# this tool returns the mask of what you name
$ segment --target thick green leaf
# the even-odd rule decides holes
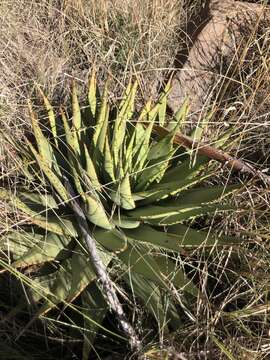
[[[50,168],[52,167],[53,157],[53,152],[50,144],[48,140],[43,133],[39,125],[38,119],[33,111],[30,101],[28,104],[31,121],[38,149],[39,154],[41,158],[45,163],[46,161],[46,165]]]
[[[27,232],[22,230],[20,231],[13,230],[0,237],[0,250],[5,251],[12,254],[14,260],[17,260],[44,238],[44,235],[33,232]]]
[[[78,99],[76,83],[77,82],[73,81],[72,90],[72,120],[73,128],[75,133],[74,136],[76,136],[79,142],[81,139],[82,123],[80,105]]]
[[[93,231],[93,235],[94,239],[102,245],[105,249],[114,253],[120,253],[124,251],[127,247],[127,239],[124,233],[116,229],[111,230],[107,230],[96,228]]]
[[[97,93],[96,77],[95,68],[92,72],[89,84],[88,96],[88,100],[92,117],[95,118],[96,114],[97,102]]]
[[[101,292],[95,283],[92,283],[84,290],[81,297],[82,301],[82,307],[81,311],[83,315],[84,319],[84,334],[83,351],[82,360],[88,360],[90,352],[93,348],[94,341],[98,331],[103,321],[108,310],[108,307]]]
[[[114,202],[122,208],[127,210],[134,209],[135,207],[135,203],[132,196],[130,182],[129,178],[129,174],[127,173],[123,179],[121,181],[118,187],[115,191],[111,191],[111,197]]]
[[[168,256],[162,255],[157,255],[156,257],[155,255],[155,260],[159,267],[161,272],[163,273],[166,278],[168,285],[169,283],[173,284],[176,289],[187,292],[195,297],[197,297],[198,293],[198,288],[193,284],[192,280],[188,279],[184,271],[183,266],[177,265],[175,261],[171,260]]]
[[[56,147],[58,147],[57,129],[56,126],[56,120],[54,112],[53,107],[39,86],[38,89],[43,99],[43,100],[46,110],[47,111],[50,124],[51,132],[52,132]]]
[[[64,250],[68,251],[66,246],[70,243],[70,238],[52,233],[50,233],[46,235],[45,234],[42,240],[37,243],[19,259],[11,265],[16,268],[21,267],[26,267],[47,262],[53,260],[62,252],[62,256]]]
[[[170,152],[163,156],[155,160],[149,162],[141,172],[137,180],[136,191],[142,191],[150,186],[154,181],[159,182],[159,181],[163,176],[168,166],[168,162],[172,157],[175,151],[171,150]]]
[[[136,125],[136,139],[134,149],[134,160],[133,171],[139,174],[144,167],[145,162],[146,162],[149,151],[149,145],[151,137],[153,127],[158,111],[158,107],[156,106],[152,109],[150,109],[151,103],[147,103],[140,116]],[[139,122],[147,122],[148,124],[146,128]]]
[[[136,154],[141,147],[141,145],[144,139],[145,133],[145,128],[143,124],[141,123],[147,119],[147,114],[150,112],[151,108],[151,101],[149,100],[145,105],[141,112],[141,113],[138,120],[137,121],[135,127],[135,136],[134,151],[134,155]]]
[[[170,130],[174,128],[176,124],[179,124],[179,128],[181,129],[185,127],[186,124],[185,123],[187,120],[189,109],[189,100],[187,99],[186,98],[184,102],[178,111],[174,114],[173,118],[170,122],[167,127],[168,130]]]
[[[107,104],[106,109],[105,117],[103,118],[103,122],[99,131],[99,134],[94,152],[94,157],[96,162],[102,166],[104,158],[104,149],[107,136],[108,128],[108,123],[109,115],[110,111],[109,104]]]
[[[208,124],[213,115],[212,112],[208,112],[210,113],[206,115],[205,118],[199,119],[199,121],[196,125],[195,129],[193,131],[190,136],[192,138],[196,141],[201,141],[203,134],[207,129]]]
[[[204,246],[224,246],[239,245],[242,241],[242,239],[237,237],[221,235],[214,234],[213,232],[206,231],[193,229],[189,227],[182,224],[178,224],[169,227],[166,234],[172,239],[177,237],[181,243],[181,247],[195,247],[203,245]],[[171,241],[173,240],[168,240]]]
[[[127,214],[133,219],[143,221],[158,226],[171,225],[183,222],[184,221],[196,218],[196,217],[220,211],[231,210],[234,208],[228,205],[220,205],[216,204],[212,205],[188,204],[180,206],[173,206],[175,205],[167,206],[160,206],[156,205],[148,206],[131,211]]]
[[[78,139],[76,135],[76,132],[71,130],[68,121],[67,116],[64,110],[64,109],[61,108],[61,116],[64,129],[65,133],[66,143],[66,147],[65,151],[69,152],[68,153],[68,157],[69,159],[74,157],[76,153],[77,154],[80,155],[80,145]]]
[[[101,131],[104,126],[104,122],[106,127],[106,118],[108,114],[107,110],[108,106],[108,83],[105,84],[104,93],[103,91],[101,106],[98,113],[97,122],[95,128],[94,134],[93,135],[92,144],[93,150],[97,152],[97,150],[98,142]]]
[[[31,205],[40,205],[47,209],[57,209],[58,205],[55,200],[54,197],[46,193],[28,192],[24,191],[17,194],[18,199],[22,201],[23,203],[29,207],[31,207]],[[6,200],[6,201],[10,200],[13,196],[12,192],[3,188],[0,188],[0,200]]]
[[[96,275],[86,253],[81,253],[81,247],[78,245],[74,252],[73,256],[67,259],[62,263],[59,271],[57,271],[57,276],[52,286],[50,283],[49,295],[47,300],[38,312],[37,316],[39,316],[46,313],[56,306],[61,302],[65,302],[67,304],[71,302],[80,295],[83,290],[91,283],[96,279]],[[107,254],[104,252],[98,252],[105,266],[107,266],[111,260],[112,256]]]
[[[160,126],[164,126],[165,122],[167,106],[168,93],[169,94],[171,90],[171,84],[172,83],[168,82],[165,87],[158,101],[159,105],[159,113],[158,111],[159,119],[159,124]]]
[[[134,110],[134,100],[136,93],[137,86],[137,82],[133,83],[135,84],[129,86],[123,98],[122,104],[120,104],[120,108],[115,121],[113,133],[112,144],[112,148],[114,163],[116,167],[119,166],[119,158],[120,154],[119,153],[123,143],[126,130],[126,126],[127,122],[131,117]]]
[[[104,161],[104,169],[103,169],[105,181],[107,182],[111,182],[115,181],[114,168],[114,162],[112,156],[110,147],[109,142],[107,136],[105,142]]]
[[[153,203],[160,200],[165,199],[169,196],[179,194],[179,193],[204,180],[210,176],[210,174],[206,174],[193,179],[187,179],[183,180],[173,181],[166,183],[161,182],[157,184],[152,185],[150,189],[148,190],[132,194],[135,201],[140,201],[139,205],[141,206]]]
[[[167,135],[163,138],[151,145],[147,158],[149,162],[138,178],[137,183],[136,190],[143,190],[147,187],[154,181],[159,182],[163,177],[168,167],[169,162],[172,158],[176,150],[173,145],[173,140],[180,124],[176,124],[175,128]]]
[[[150,250],[147,246],[141,245],[134,245],[128,242],[128,245],[125,251],[119,254],[119,257],[127,267],[128,271],[137,273],[143,275],[145,278],[155,282],[164,288],[167,288],[167,284],[165,280],[165,276],[161,273],[158,265],[152,255]]]
[[[27,192],[19,192],[18,196],[28,207],[32,204],[42,205],[44,207],[48,209],[58,209],[58,205],[54,197],[51,195],[47,193]]]
[[[124,170],[124,174],[133,172],[133,166],[132,168],[133,162],[133,157],[134,147],[136,135],[136,130],[134,126],[132,129],[132,134],[129,141],[126,151],[124,153],[124,162],[123,166]]]
[[[124,274],[123,278],[130,288],[135,295],[143,301],[144,305],[156,320],[160,328],[164,332],[168,332],[167,325],[169,323],[174,326],[172,327],[177,328],[180,324],[180,320],[174,305],[171,301],[166,309],[164,305],[160,290],[158,286],[154,283],[148,280],[145,280],[141,275],[134,273],[130,273],[128,274]]]
[[[114,214],[113,217],[113,223],[118,227],[126,229],[131,229],[136,228],[140,225],[140,221],[133,220],[119,213],[120,214]]]
[[[113,228],[113,224],[109,220],[103,205],[98,196],[96,191],[94,189],[90,189],[90,192],[85,193],[84,195],[85,207],[86,215],[90,222],[105,229],[111,229]]]
[[[49,184],[55,189],[62,199],[64,201],[68,201],[69,199],[67,192],[62,182],[56,174],[50,168],[47,164],[39,155],[31,144],[32,143],[28,142],[28,145],[32,152],[40,168],[43,172],[49,181]]]
[[[161,183],[167,183],[167,182],[183,180],[187,179],[191,179],[198,176],[197,175],[206,167],[206,165],[209,161],[210,160],[206,157],[202,156],[197,156],[195,161],[194,163],[189,155],[183,162],[178,165],[174,166],[166,172],[162,180],[161,179]]]
[[[77,235],[77,232],[72,222],[68,219],[61,216],[53,215],[43,216],[38,213],[34,211],[22,202],[19,198],[15,196],[11,198],[11,202],[13,206],[21,211],[28,216],[31,223],[35,224],[47,231],[50,231],[56,234],[63,235],[67,235],[73,237]],[[46,214],[47,210],[45,207],[42,213]]]
[[[175,266],[175,264],[169,259],[167,259],[163,256],[153,256],[150,250],[147,246],[140,245],[132,246],[130,242],[126,250],[119,255],[120,258],[128,268],[128,272],[142,275],[146,279],[150,280],[167,290],[171,290],[170,284],[176,288],[184,290],[190,293],[195,296],[197,295],[197,288],[192,284],[191,280],[187,279],[181,268]]]
[[[233,192],[240,189],[240,185],[228,185],[226,186],[219,186],[203,187],[192,189],[187,190],[181,193],[178,198],[173,200],[165,201],[164,205],[176,205],[193,204],[197,204],[210,203],[215,201],[219,201]]]
[[[241,242],[241,238],[225,236],[220,236],[209,233],[209,231],[196,230],[181,224],[169,226],[166,232],[156,230],[148,225],[141,225],[140,227],[131,230],[127,229],[125,231],[126,236],[134,241],[139,242],[148,243],[156,247],[165,249],[170,251],[181,252],[182,248],[191,247],[191,248],[200,246],[227,245],[239,244]]]
[[[88,177],[90,181],[92,186],[95,190],[99,190],[101,186],[99,182],[94,164],[89,153],[89,151],[86,145],[87,144],[84,144],[84,148],[86,163],[86,172]]]

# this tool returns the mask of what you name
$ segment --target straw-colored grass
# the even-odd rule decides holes
[[[164,78],[175,68],[174,60],[179,48],[179,42],[184,38],[181,31],[205,1],[163,0],[39,0],[1,0],[0,5],[0,128],[5,130],[17,141],[21,141],[21,134],[25,131],[31,131],[26,108],[27,99],[35,97],[34,85],[38,83],[55,104],[65,103],[69,95],[69,85],[74,77],[84,89],[93,64],[97,67],[100,83],[109,75],[112,79],[111,96],[118,98],[131,75],[138,77],[141,93],[141,101],[156,95]],[[270,232],[269,213],[269,189],[248,183],[245,195],[235,199],[236,203],[249,208],[250,212],[244,215],[240,212],[209,225],[238,233],[243,231],[251,233],[255,244],[245,244],[237,251],[227,250],[221,251],[215,250],[209,255],[203,251],[190,254],[190,260],[200,267],[202,293],[198,300],[195,321],[168,339],[161,331],[159,344],[153,344],[152,354],[157,354],[161,343],[165,344],[166,351],[154,358],[147,349],[149,359],[165,359],[168,354],[178,354],[180,359],[199,359],[267,359],[269,352],[269,270],[270,266],[269,245]],[[228,59],[220,75],[220,87],[214,91],[214,105],[219,108],[213,128],[227,129],[227,124],[234,124],[238,140],[234,149],[238,155],[269,173],[270,161],[269,157],[270,101],[269,95],[270,65],[270,50],[269,29],[266,25],[263,31],[248,36],[245,45],[235,54],[234,59]],[[0,139],[0,183],[16,188],[16,153]],[[0,331],[1,342],[8,338],[9,344],[15,344],[14,340],[24,324],[7,324],[4,332]],[[15,219],[9,218],[6,204],[0,204],[0,231],[16,223]],[[221,171],[213,181],[226,182],[229,173]],[[136,315],[141,315],[140,322],[144,324],[144,312],[137,303]],[[229,316],[222,311],[229,311]],[[116,352],[123,350],[116,347]]]

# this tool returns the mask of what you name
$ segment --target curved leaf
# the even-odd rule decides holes
[[[96,279],[96,275],[90,262],[89,262],[87,254],[81,252],[79,245],[75,250],[73,256],[65,260],[61,266],[60,270],[57,271],[57,275],[55,281],[51,284],[48,292],[49,294],[48,299],[43,305],[36,315],[39,316],[48,312],[54,307],[61,302],[69,303],[79,296],[84,289],[91,283]],[[111,260],[112,256],[107,254],[104,252],[100,252],[100,256],[105,266],[107,266]]]
[[[72,89],[72,122],[74,130],[75,131],[74,136],[76,136],[79,142],[81,139],[82,123],[80,106],[79,104],[77,92],[76,82],[74,81],[73,80]]]
[[[82,307],[81,312],[84,318],[84,334],[83,351],[82,360],[88,360],[90,352],[93,348],[93,344],[98,331],[100,324],[100,328],[108,310],[108,307],[101,292],[95,283],[91,283],[83,292],[81,297],[82,301]]]
[[[111,191],[110,196],[111,194],[111,199],[118,205],[122,207],[123,209],[130,210],[135,208],[135,204],[131,191],[131,187],[129,178],[129,174],[127,173],[121,181],[116,191]]]
[[[222,245],[220,246],[227,245],[239,244],[242,240],[236,237],[222,236],[216,236],[206,231],[199,230],[195,230],[187,226],[178,224],[176,225],[170,226],[166,232],[156,230],[148,225],[142,225],[135,229],[130,230],[126,229],[125,232],[126,236],[134,241],[137,241],[151,244],[156,247],[165,249],[170,251],[181,252],[182,248],[191,247],[197,247],[203,245],[205,246]]]
[[[38,119],[33,111],[32,107],[30,102],[29,101],[28,105],[31,121],[38,149],[39,154],[42,159],[42,160],[46,162],[48,167],[50,168],[52,167],[53,157],[53,152],[50,144],[48,140],[43,133],[39,125]]]
[[[94,190],[93,188],[89,193],[85,193],[83,197],[85,202],[85,207],[86,215],[90,222],[105,229],[112,229],[113,225],[108,218],[108,217],[102,203],[101,202],[98,196]]]
[[[89,85],[88,96],[88,100],[92,117],[95,118],[96,114],[97,100],[96,91],[97,93],[96,76],[95,69],[93,69],[90,80]]]
[[[47,111],[50,124],[51,132],[52,132],[56,147],[58,147],[57,131],[56,124],[56,120],[54,111],[53,107],[44,93],[40,87],[38,87],[38,91],[39,91],[43,99],[43,100],[46,110]]]
[[[176,206],[170,204],[170,206],[166,205],[162,206],[147,206],[129,212],[128,214],[131,218],[160,226],[173,224],[180,223],[187,220],[192,219],[196,217],[220,211],[233,210],[234,208],[228,205],[220,205],[216,204],[212,205],[191,204],[181,205],[183,206],[175,205]]]
[[[94,239],[98,242],[106,249],[115,253],[120,253],[124,251],[127,247],[127,239],[124,233],[116,229],[110,230],[106,230],[95,228],[93,231],[93,235]]]
[[[67,246],[70,242],[70,238],[52,233],[47,234],[49,235],[44,235],[43,239],[37,243],[31,248],[19,259],[11,265],[16,268],[21,267],[26,267],[47,262],[53,260],[64,250],[68,251]]]

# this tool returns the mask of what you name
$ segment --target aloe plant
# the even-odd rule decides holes
[[[220,199],[233,191],[236,187],[213,186],[207,189],[199,184],[213,173],[213,167],[209,166],[209,160],[174,145],[173,138],[187,116],[187,103],[179,110],[170,126],[170,133],[161,139],[153,135],[153,124],[165,125],[168,85],[156,104],[147,103],[138,115],[135,109],[137,83],[130,83],[118,105],[110,106],[107,83],[100,97],[94,71],[89,82],[88,106],[80,108],[75,82],[72,91],[72,117],[63,107],[57,115],[48,99],[40,90],[48,117],[48,126],[38,119],[30,104],[29,108],[34,137],[34,141],[25,140],[24,144],[17,147],[21,157],[21,173],[24,180],[15,195],[4,188],[0,188],[0,199],[9,200],[14,209],[24,215],[24,224],[18,229],[6,233],[1,239],[1,249],[11,251],[14,260],[10,267],[16,271],[39,266],[39,271],[31,280],[29,290],[33,302],[40,304],[36,316],[44,314],[61,303],[71,306],[73,301],[80,296],[86,329],[94,329],[101,324],[108,310],[97,281],[95,272],[83,244],[75,217],[70,206],[70,195],[65,185],[65,178],[71,183],[76,192],[76,197],[85,212],[92,236],[96,241],[100,257],[109,271],[115,264],[120,262],[123,272],[121,277],[154,316],[163,328],[167,322],[176,329],[181,323],[174,302],[170,301],[166,312],[162,296],[180,289],[188,297],[195,297],[198,292],[197,286],[186,275],[181,264],[167,254],[177,254],[188,248],[222,246],[238,243],[238,239],[226,236],[220,236],[191,227],[195,218],[231,209],[228,205],[220,205]],[[86,333],[84,355],[86,360],[89,347],[94,338],[93,333]]]

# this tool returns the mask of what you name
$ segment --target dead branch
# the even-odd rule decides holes
[[[84,212],[80,206],[76,199],[76,195],[68,179],[65,177],[65,186],[67,190],[70,195],[70,200],[69,204],[74,212],[78,223],[79,228],[88,250],[89,256],[95,272],[105,294],[105,297],[110,308],[114,311],[121,326],[124,332],[129,339],[130,346],[133,351],[140,351],[141,347],[141,343],[136,334],[135,331],[127,319],[122,306],[120,302],[114,289],[113,283],[108,274],[106,268],[103,263],[98,253],[95,241],[90,234],[90,230]]]
[[[217,149],[209,145],[196,141],[189,137],[178,132],[175,136],[174,143],[182,146],[188,149],[195,149],[199,155],[204,155],[210,159],[215,160],[223,164],[231,169],[258,178],[265,182],[270,187],[270,177],[262,172],[256,169],[242,160],[238,159],[219,149]],[[159,136],[163,137],[170,133],[168,129],[155,125],[154,125],[153,129]]]

